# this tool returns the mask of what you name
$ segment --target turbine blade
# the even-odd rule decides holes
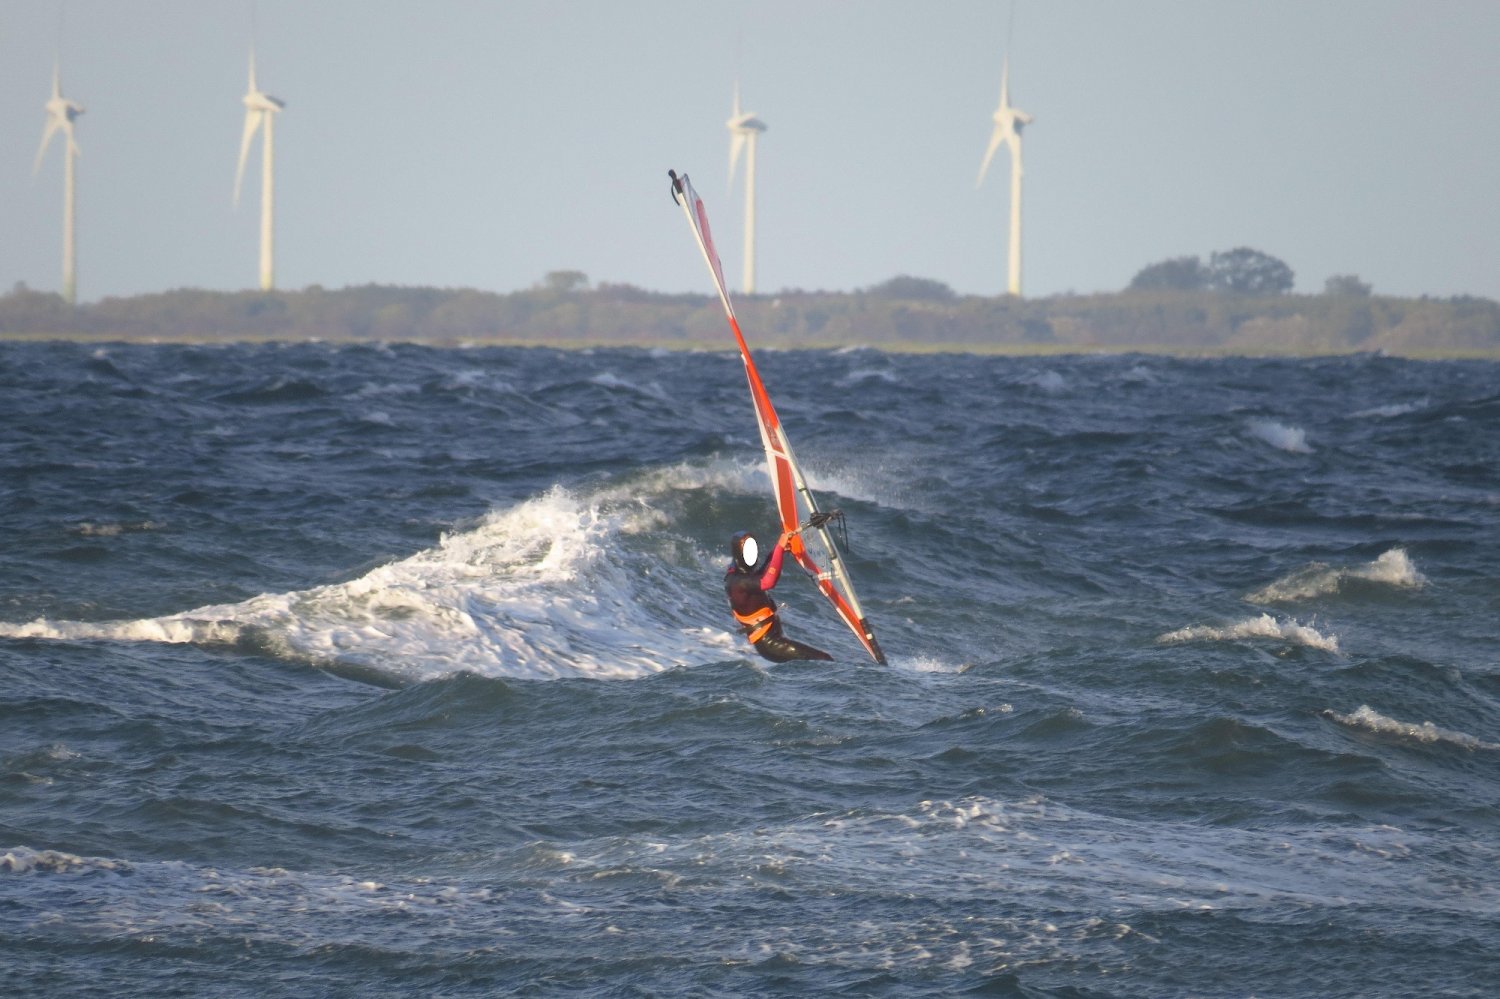
[[[48,121],[44,129],[44,133],[34,161],[33,173],[34,177],[39,172],[41,164],[52,137],[61,127],[61,121],[55,116],[49,115]]]
[[[732,188],[739,158],[746,145],[747,133],[735,130],[732,134],[729,163],[728,182]]]
[[[983,159],[976,181],[976,188],[980,187],[995,153],[1004,140],[1004,131],[998,124],[993,133]]]
[[[262,117],[263,112],[247,111],[242,137],[235,182],[233,203],[237,207],[239,201],[245,168],[251,144]]]

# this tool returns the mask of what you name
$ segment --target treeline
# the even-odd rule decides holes
[[[1023,299],[958,295],[938,281],[902,276],[857,292],[792,291],[736,298],[736,313],[755,343],[770,347],[830,347],[864,345],[894,349],[1018,350],[1131,349],[1249,353],[1334,353],[1377,350],[1402,355],[1500,354],[1500,303],[1481,298],[1405,299],[1374,295],[1353,279],[1331,279],[1324,295],[1258,294],[1211,288],[1134,287],[1115,293]],[[578,272],[556,272],[535,288],[504,294],[472,290],[368,285],[334,290],[313,286],[296,292],[221,292],[187,289],[68,306],[58,295],[18,287],[0,298],[0,336],[175,341],[298,340],[548,344],[556,346],[629,345],[724,347],[728,343],[718,301],[710,296],[661,294],[626,285],[590,284]]]

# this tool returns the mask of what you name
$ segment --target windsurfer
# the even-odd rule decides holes
[[[732,561],[726,573],[725,587],[731,609],[747,638],[761,656],[771,661],[813,660],[832,661],[832,656],[820,650],[785,637],[775,604],[767,592],[779,581],[784,555],[795,531],[784,531],[764,562],[759,559],[759,544],[752,534],[741,531],[732,537],[730,546]]]

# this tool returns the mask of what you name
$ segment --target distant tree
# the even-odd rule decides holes
[[[1353,275],[1336,275],[1328,278],[1325,283],[1324,293],[1329,296],[1367,298],[1372,294],[1372,286]]]
[[[1290,291],[1294,284],[1294,274],[1290,267],[1280,260],[1262,252],[1246,247],[1241,247],[1226,251],[1212,253],[1208,267],[1209,286],[1215,290],[1257,295],[1275,295]]]
[[[1130,290],[1174,290],[1191,291],[1202,290],[1208,286],[1208,272],[1198,257],[1194,255],[1169,259],[1147,266],[1137,273],[1128,286]]]
[[[955,292],[946,284],[935,280],[901,275],[867,289],[866,294],[880,298],[910,300],[948,301],[956,298]]]
[[[545,275],[543,286],[548,290],[561,293],[567,293],[587,289],[589,281],[587,275],[577,270],[561,270],[549,272]]]

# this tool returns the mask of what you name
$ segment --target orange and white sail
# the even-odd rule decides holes
[[[782,528],[799,532],[790,541],[790,552],[878,664],[886,660],[858,601],[841,554],[827,526],[828,516],[822,515],[798,465],[738,323],[726,286],[703,203],[686,175],[670,171],[674,198],[682,207],[710,272],[744,364]]]

